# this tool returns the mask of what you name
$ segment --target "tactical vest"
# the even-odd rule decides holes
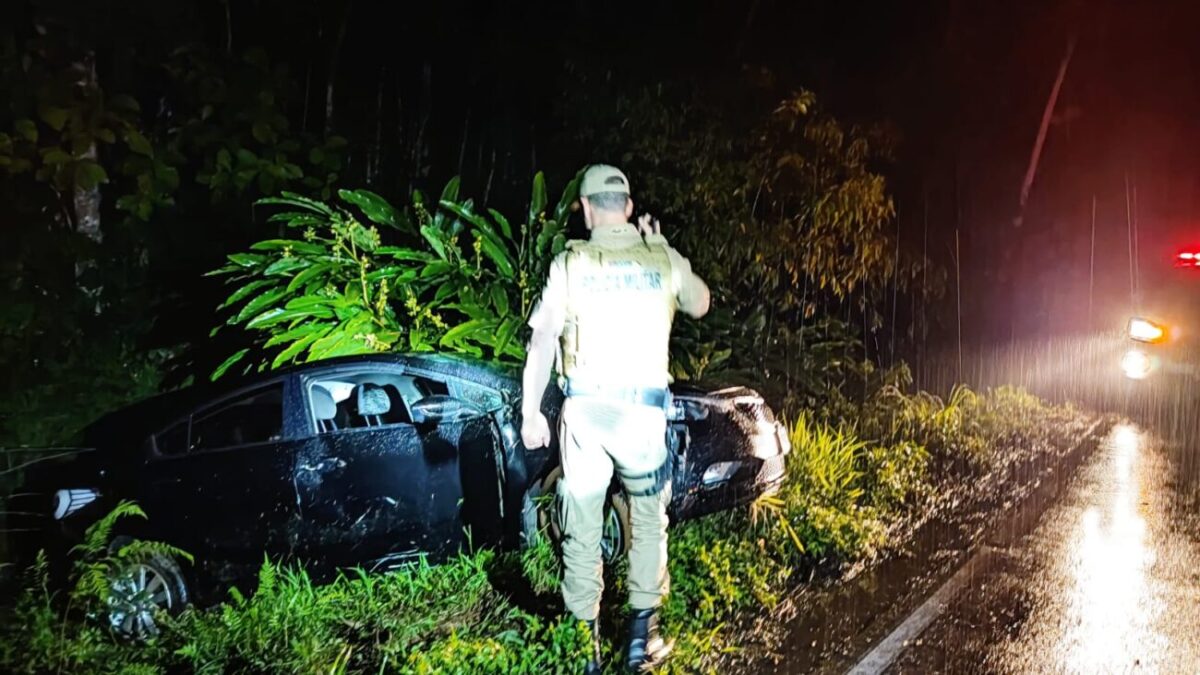
[[[561,340],[562,353],[561,374],[569,380],[605,386],[630,387],[665,387],[669,382],[669,337],[676,306],[670,258],[665,246],[657,243],[647,244],[639,238],[631,245],[617,248],[593,241],[572,241],[565,260],[566,294],[566,320]]]

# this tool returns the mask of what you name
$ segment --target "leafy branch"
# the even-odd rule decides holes
[[[553,257],[565,247],[565,229],[570,205],[577,194],[579,175],[569,183],[550,214],[544,178],[539,172],[534,178],[527,219],[516,228],[497,210],[478,211],[472,199],[460,199],[458,178],[447,183],[436,204],[428,204],[423,193],[414,190],[408,208],[398,208],[368,190],[339,190],[340,203],[328,203],[285,192],[280,196],[259,200],[258,204],[285,208],[268,218],[298,232],[298,236],[256,242],[249,251],[229,255],[227,264],[209,274],[223,277],[232,291],[219,309],[229,314],[224,325],[240,327],[250,334],[252,345],[236,352],[212,373],[214,380],[240,363],[244,370],[275,368],[291,363],[373,352],[441,350],[504,361],[522,360],[525,325]]]

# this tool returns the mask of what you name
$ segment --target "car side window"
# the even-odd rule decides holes
[[[184,419],[161,432],[155,435],[155,448],[162,456],[176,456],[186,454],[188,447],[190,417]]]
[[[456,379],[450,382],[450,391],[441,393],[447,393],[472,405],[482,410],[489,411],[495,410],[502,406],[504,400],[500,393],[493,389],[470,381]]]
[[[223,402],[209,410],[193,415],[190,429],[188,451],[193,453],[208,450],[267,442],[282,439],[283,404],[282,385],[276,384],[266,388],[256,390]]]
[[[342,371],[316,377],[308,381],[306,389],[311,414],[317,433],[341,432],[346,430],[412,424],[414,420],[412,406],[418,401],[432,396],[459,395],[444,381],[418,375],[382,370]]]

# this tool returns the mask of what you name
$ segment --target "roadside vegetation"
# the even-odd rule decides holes
[[[555,167],[564,189],[552,200],[545,175],[536,173],[527,192],[513,175],[474,181],[475,201],[456,177],[436,197],[407,186],[430,183],[425,130],[409,129],[404,175],[380,176],[381,140],[340,137],[331,118],[319,134],[286,71],[260,50],[187,48],[134,62],[153,65],[156,87],[138,97],[76,83],[75,64],[55,62],[45,54],[79,52],[69,41],[53,51],[12,38],[0,60],[0,198],[12,204],[10,245],[0,252],[0,433],[6,483],[15,483],[33,445],[70,444],[88,421],[139,398],[198,379],[350,354],[392,351],[449,351],[516,364],[524,356],[526,321],[550,261],[570,235],[577,165]],[[793,450],[784,487],[748,508],[682,524],[670,532],[672,592],[663,616],[678,645],[672,672],[706,671],[737,646],[731,626],[772,609],[814,575],[831,576],[897,548],[949,486],[969,485],[1014,446],[1063,446],[1078,414],[1006,387],[979,393],[960,386],[944,398],[914,391],[897,353],[922,341],[936,320],[890,326],[890,346],[881,348],[886,308],[927,306],[940,295],[943,274],[894,229],[896,211],[883,174],[895,140],[886,128],[844,124],[823,111],[811,91],[783,91],[766,77],[658,82],[613,91],[613,79],[569,65],[561,110],[563,155],[617,161],[634,179],[636,201],[662,218],[669,237],[714,289],[714,311],[702,321],[678,320],[670,367],[678,380],[722,379],[754,386],[789,423]],[[265,560],[255,588],[232,589],[223,604],[164,619],[162,634],[145,646],[121,643],[104,627],[104,576],[118,558],[169,552],[152,544],[111,551],[109,535],[115,519],[144,517],[135,505],[124,505],[87,533],[65,589],[52,584],[45,560],[21,573],[16,600],[0,609],[0,671],[19,673],[305,672],[494,673],[579,672],[588,642],[580,627],[562,618],[557,554],[546,538],[521,553],[476,552],[436,567],[422,565],[386,574],[349,573],[320,585],[300,570]],[[623,569],[610,569],[603,630],[611,652],[622,629]],[[467,140],[453,145],[460,171]]]
[[[102,576],[113,555],[150,555],[155,550],[133,549],[112,555],[104,541],[115,517],[141,517],[131,505],[90,530],[69,591],[52,591],[44,564],[27,571],[24,591],[0,624],[0,668],[6,672],[220,673],[225,672],[572,673],[580,670],[588,646],[584,629],[563,618],[557,599],[558,559],[547,538],[521,553],[478,552],[435,567],[420,565],[383,575],[350,571],[331,583],[318,586],[301,570],[264,561],[255,589],[233,589],[223,604],[165,619],[161,635],[145,646],[116,642],[98,619],[104,608]],[[941,483],[971,481],[1013,445],[1066,446],[1083,416],[1069,407],[1053,406],[1011,387],[979,392],[960,387],[946,401],[926,393],[909,394],[891,382],[874,391],[851,417],[823,418],[806,412],[790,424],[793,448],[783,489],[746,509],[711,516],[672,528],[670,541],[672,592],[663,617],[678,645],[670,672],[706,671],[739,648],[732,627],[771,610],[814,574],[826,579],[851,565],[870,561],[905,543],[904,533],[932,507]],[[606,647],[615,654],[622,625],[623,568],[609,569],[605,623]]]
[[[880,229],[863,231],[862,222],[890,218],[890,202],[860,214],[858,197],[847,196],[843,211],[824,212],[826,201],[814,205],[813,221],[795,221],[790,236],[810,235],[842,243],[814,253],[763,261],[740,279],[713,282],[728,304],[710,323],[683,323],[673,347],[672,370],[679,379],[738,378],[762,389],[789,422],[793,449],[782,489],[739,511],[717,514],[671,530],[672,591],[663,619],[679,645],[668,669],[679,673],[708,669],[738,648],[731,627],[773,608],[816,573],[827,577],[902,545],[913,522],[922,519],[944,484],[969,481],[1012,444],[1063,444],[1059,434],[1077,414],[1009,388],[977,393],[959,386],[945,400],[925,392],[912,393],[906,367],[878,370],[849,325],[817,310],[850,302],[865,279],[892,279],[900,261],[879,256],[890,245]],[[329,584],[317,584],[301,570],[265,560],[255,588],[232,589],[223,604],[164,619],[161,634],[146,645],[120,643],[104,625],[104,575],[118,556],[155,555],[153,547],[110,551],[111,518],[93,528],[77,555],[68,590],[55,590],[44,562],[25,572],[21,593],[0,622],[0,669],[9,672],[290,672],[511,673],[578,672],[588,643],[582,628],[563,618],[557,596],[558,558],[547,537],[522,553],[476,552],[436,567],[422,565],[386,574],[347,573]],[[416,191],[402,208],[367,190],[338,191],[336,202],[286,192],[259,201],[284,234],[254,243],[215,272],[228,288],[215,335],[238,347],[208,377],[348,354],[398,350],[451,351],[515,363],[523,357],[524,325],[549,260],[562,249],[577,182],[571,180],[553,205],[538,173],[524,217],[512,221],[461,196],[455,179],[435,202]],[[607,648],[615,654],[623,621],[623,569],[610,573],[604,622]],[[865,177],[850,172],[844,183],[823,186],[830,198]],[[790,278],[813,283],[799,298],[784,290]],[[780,107],[791,117],[808,111],[807,98]],[[125,505],[111,517],[144,517],[134,505]],[[840,269],[847,251],[862,258],[854,269]],[[771,251],[780,243],[768,238],[751,244]],[[782,365],[765,376],[763,357]],[[878,318],[868,304],[859,310],[869,322]]]

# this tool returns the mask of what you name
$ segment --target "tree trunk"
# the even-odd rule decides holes
[[[382,142],[383,128],[383,109],[384,87],[386,72],[386,68],[381,68],[378,80],[375,114],[376,116],[374,133],[368,153],[366,182],[370,185],[374,185],[381,171],[383,148]]]
[[[461,177],[463,173],[463,165],[469,137],[471,117],[472,109],[468,106],[465,113],[459,154],[457,163],[456,174]]]
[[[340,51],[345,37],[348,21],[353,3],[347,1],[332,48],[326,80],[325,120],[324,130],[326,137],[333,134],[335,84]]]
[[[100,213],[101,198],[99,185],[84,189],[76,184],[73,191],[73,210],[76,230],[98,244],[102,239]],[[92,99],[98,96],[98,86],[94,53],[88,51],[81,62],[74,64],[80,75],[77,83],[84,91],[85,98]],[[82,159],[98,162],[97,144],[93,141],[82,155]]]
[[[300,131],[303,133],[308,131],[308,119],[310,103],[312,72],[312,61],[310,57],[306,69]]]
[[[101,205],[101,196],[99,186],[84,188],[76,186],[73,193],[73,208],[75,219],[76,230],[92,241],[99,244],[102,240],[100,209]],[[97,147],[93,142],[81,157],[94,162],[98,161]]]
[[[745,20],[733,53],[735,60],[740,60],[742,55],[746,40],[758,10],[760,0],[753,0],[747,12]]]
[[[232,24],[231,7],[233,0],[224,0],[225,19],[226,27],[226,53],[228,56],[232,56],[233,50],[233,31]]]
[[[490,165],[483,194],[483,204],[489,204],[490,195],[493,183],[493,179],[495,174],[496,162],[497,154],[494,146],[493,146]]]
[[[396,95],[395,110],[396,117],[395,134],[396,148],[398,149],[393,155],[396,159],[396,164],[402,174],[393,178],[393,186],[404,184],[408,187],[405,192],[406,196],[412,187],[410,177],[403,175],[405,168],[404,152],[408,146],[409,140],[407,132],[406,111],[404,104],[404,90],[401,67],[396,69],[395,88]]]
[[[425,176],[425,169],[422,165],[426,153],[424,148],[426,132],[431,113],[432,103],[432,66],[427,60],[422,67],[421,93],[418,105],[419,111],[419,120],[411,152],[410,184]]]
[[[94,184],[89,187],[84,187],[76,183],[73,187],[72,201],[75,229],[97,245],[102,241],[101,220],[101,194],[99,184]],[[96,100],[99,96],[94,52],[88,50],[80,62],[73,64],[79,76],[77,83],[83,90],[85,100]],[[97,265],[94,257],[76,260],[75,271],[77,282],[85,292],[94,295],[99,293],[100,287],[85,287],[82,280],[85,274]],[[98,163],[98,150],[94,139],[83,154],[82,159]]]

